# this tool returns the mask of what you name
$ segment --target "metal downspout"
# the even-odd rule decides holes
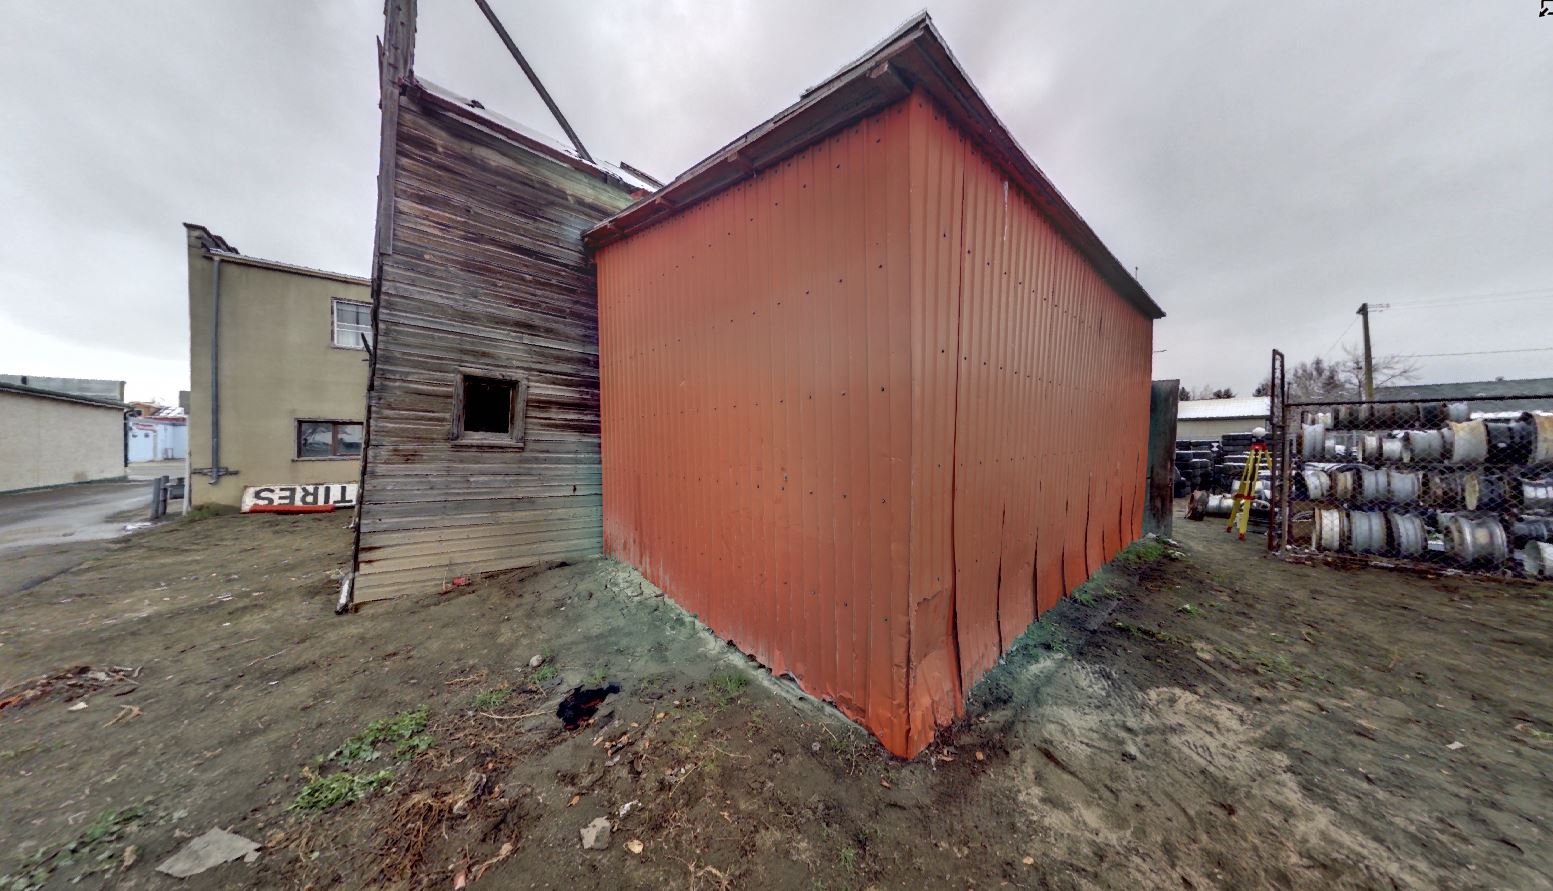
[[[211,434],[210,485],[217,485],[221,476],[220,451],[219,447],[220,437],[219,336],[219,317],[221,302],[220,280],[221,262],[220,257],[212,255],[212,309],[211,332]]]

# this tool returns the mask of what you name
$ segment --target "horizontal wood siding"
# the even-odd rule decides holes
[[[626,188],[535,153],[502,137],[428,108],[408,96],[400,99],[394,171],[391,252],[382,259],[377,301],[377,356],[369,399],[370,439],[363,480],[355,602],[361,603],[414,592],[440,589],[451,578],[594,554],[602,548],[597,311],[593,270],[580,239],[583,231],[631,202]],[[454,390],[459,370],[525,378],[528,387],[523,448],[471,446],[452,442]]]

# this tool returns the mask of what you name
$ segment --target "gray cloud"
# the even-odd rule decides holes
[[[1275,345],[1297,360],[1329,349],[1364,299],[1397,306],[1374,319],[1379,351],[1431,353],[1549,345],[1553,321],[1553,176],[1553,54],[1546,50],[1553,28],[1529,0],[1490,4],[996,3],[987,0],[931,8],[953,49],[1026,148],[1171,314],[1157,328],[1156,376],[1251,389]],[[0,103],[0,326],[6,371],[129,378],[131,394],[169,397],[187,379],[186,283],[180,221],[203,222],[255,255],[364,275],[369,268],[377,141],[375,38],[381,27],[379,2],[128,3],[93,0],[65,5],[6,1],[0,67],[9,86]],[[668,178],[787,104],[916,11],[915,3],[535,3],[492,1],[592,151]],[[559,132],[471,1],[423,0],[417,69],[423,76],[559,138]],[[1553,374],[1553,352],[1425,359],[1423,380]],[[1410,310],[1403,304],[1486,293],[1497,298]]]

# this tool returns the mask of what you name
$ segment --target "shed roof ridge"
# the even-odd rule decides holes
[[[700,160],[653,194],[640,199],[588,230],[584,238],[591,247],[601,247],[727,189],[739,181],[819,141],[852,122],[898,102],[915,87],[923,87],[1032,199],[1036,206],[1126,300],[1150,318],[1162,318],[1165,313],[1038,166],[991,107],[952,52],[926,10],[912,17],[867,53],[840,68],[835,74],[802,92],[798,100]]]

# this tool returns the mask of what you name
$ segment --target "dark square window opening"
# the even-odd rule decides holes
[[[521,446],[523,442],[524,410],[526,403],[526,383],[520,379],[460,371],[456,382],[453,433],[454,441],[469,444],[504,446]]]
[[[510,434],[512,427],[512,405],[515,388],[515,382],[467,376],[464,380],[464,431],[468,433],[483,433]]]

